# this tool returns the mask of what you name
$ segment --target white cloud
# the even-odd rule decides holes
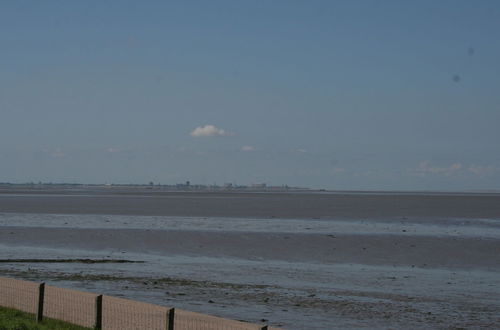
[[[251,146],[243,146],[241,149],[241,151],[247,151],[245,152],[254,151],[257,149],[255,147]]]
[[[338,174],[346,172],[346,169],[345,168],[335,167],[332,170],[332,171],[334,174]]]
[[[468,171],[469,171],[474,174],[480,176],[489,175],[494,173],[498,171],[500,171],[500,168],[493,165],[476,165],[474,164],[468,167]]]
[[[61,148],[58,147],[54,149],[43,149],[43,151],[51,156],[51,157],[56,158],[64,158],[66,154],[65,153]]]
[[[460,163],[454,163],[448,166],[440,167],[431,165],[429,161],[426,160],[419,163],[419,166],[415,169],[411,170],[414,172],[418,175],[423,176],[427,174],[439,174],[448,176],[455,173],[463,168],[463,165]]]
[[[302,153],[306,153],[308,151],[306,149],[300,148],[295,150],[297,151],[296,152]]]
[[[227,131],[223,129],[217,128],[216,126],[212,125],[203,125],[205,126],[200,126],[195,128],[190,134],[191,136],[196,137],[207,137],[222,136],[226,136],[233,135],[232,133]]]

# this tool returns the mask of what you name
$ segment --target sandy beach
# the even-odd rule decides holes
[[[500,196],[493,194],[333,194],[129,193],[99,193],[0,193],[0,260],[0,275],[49,282],[57,285],[104,293],[236,319],[295,329],[367,328],[491,328],[500,327]],[[98,263],[10,262],[6,259],[78,258],[135,260],[142,263]]]

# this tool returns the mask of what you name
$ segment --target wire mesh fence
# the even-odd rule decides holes
[[[265,326],[233,320],[192,312],[131,300],[68,289],[60,288],[32,282],[0,277],[0,306],[12,308],[36,315],[39,322],[44,317],[60,320],[86,327],[107,330],[133,330],[138,329],[169,330],[251,330],[272,329]]]
[[[43,315],[47,317],[64,321],[74,324],[86,327],[92,327],[95,325],[96,315],[96,300],[97,294],[55,287],[53,286],[45,286],[44,310]]]
[[[140,329],[163,330],[167,329],[168,313],[168,308],[156,305],[135,301],[109,296],[103,296],[102,328],[106,330],[131,330]]]
[[[199,313],[176,309],[175,312],[174,329],[179,330],[259,330],[263,328],[259,325],[226,319]]]
[[[36,314],[38,309],[38,305],[39,291],[38,293],[39,284],[32,282],[0,277],[0,306],[12,308],[29,313]]]

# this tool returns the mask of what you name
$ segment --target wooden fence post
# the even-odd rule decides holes
[[[175,308],[172,308],[168,310],[167,315],[167,330],[174,330],[174,326],[175,312]]]
[[[102,329],[102,300],[103,296],[102,295],[98,295],[96,298],[95,305],[95,324],[94,328],[95,330],[99,330]]]
[[[45,285],[45,283],[40,283],[38,287],[38,306],[36,318],[37,318],[37,322],[42,322],[43,318],[44,297]]]

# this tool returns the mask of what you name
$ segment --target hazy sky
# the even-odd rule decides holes
[[[373,189],[438,190],[500,189],[500,1],[177,1],[116,1],[0,1],[0,182],[28,182],[145,183],[150,181],[166,184],[187,181],[206,184],[231,182],[238,184],[262,183],[334,189]]]

